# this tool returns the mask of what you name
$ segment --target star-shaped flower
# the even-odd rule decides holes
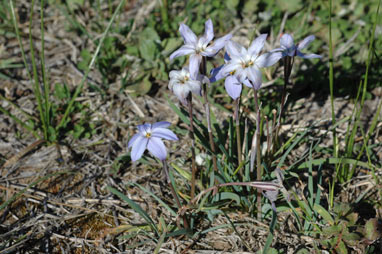
[[[208,79],[204,76],[198,74],[195,80],[190,78],[190,73],[187,67],[186,67],[179,71],[175,70],[174,70],[169,73],[170,80],[169,83],[168,87],[178,98],[184,105],[187,105],[187,97],[189,94],[191,92],[198,95],[201,95],[201,84],[204,82],[208,82]]]
[[[213,42],[211,42],[214,37],[213,26],[211,19],[208,19],[205,23],[205,30],[204,35],[199,38],[195,35],[193,31],[186,25],[182,23],[180,26],[179,30],[184,41],[184,45],[170,55],[170,61],[177,57],[186,55],[190,55],[189,65],[189,69],[191,74],[191,79],[196,79],[199,71],[199,67],[203,56],[208,57],[212,57],[216,55],[220,49],[224,47],[226,43],[232,36],[230,33],[218,39]]]
[[[161,139],[172,140],[178,140],[177,136],[170,130],[166,129],[170,126],[170,123],[164,121],[152,124],[146,123],[142,125],[138,125],[139,133],[135,134],[130,140],[128,144],[128,148],[132,147],[131,158],[133,162],[140,159],[146,149],[148,149],[151,154],[158,158],[162,161],[166,159],[167,153],[166,147]]]
[[[283,57],[289,56],[290,57],[294,57],[296,56],[307,59],[316,58],[322,58],[322,56],[315,54],[305,54],[301,52],[301,50],[307,47],[315,38],[315,36],[313,35],[308,36],[301,41],[298,45],[295,45],[294,42],[293,37],[289,34],[283,34],[281,38],[280,39],[280,48],[276,48],[270,52],[281,52]]]
[[[233,87],[233,84],[242,83],[249,87],[254,86],[256,90],[260,88],[262,81],[262,74],[259,68],[268,67],[276,63],[283,55],[279,52],[271,52],[260,55],[259,54],[263,47],[267,36],[266,34],[262,34],[253,41],[247,51],[242,45],[241,45],[232,41],[227,42],[226,48],[229,59],[224,66],[219,69],[215,74],[217,79],[229,76],[233,76],[237,79],[229,78],[228,80],[229,84],[226,84],[226,88],[229,86]]]

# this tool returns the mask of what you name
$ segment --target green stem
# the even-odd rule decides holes
[[[47,121],[45,113],[43,109],[42,102],[42,97],[39,85],[38,75],[34,49],[32,34],[33,15],[34,7],[35,0],[32,0],[31,7],[29,25],[29,37],[31,56],[33,74],[34,82],[34,91],[37,101],[38,109],[40,114],[40,118],[43,129],[44,137],[45,140],[49,140],[48,136],[47,125]]]
[[[179,199],[178,195],[177,195],[173,185],[172,185],[168,170],[168,166],[166,160],[164,160],[162,161],[163,165],[163,168],[166,178],[167,183],[169,186],[176,202],[178,209],[181,209],[182,205]],[[184,226],[187,230],[189,227],[186,217],[183,215],[182,215]]]
[[[331,107],[332,121],[332,125],[335,125],[336,121],[335,117],[334,102],[334,91],[333,93],[334,87],[334,81],[333,54],[332,33],[332,0],[329,0],[329,81],[330,91]],[[336,129],[333,129],[333,153],[334,157],[338,157],[338,151],[337,140]]]
[[[237,150],[238,162],[238,166],[241,165],[242,161],[242,147],[241,143],[240,124],[240,109],[239,111],[240,103],[240,97],[236,99],[235,100],[235,109],[233,117],[235,121],[236,136],[237,144]],[[241,177],[244,177],[243,172],[243,167],[240,167],[240,173]]]
[[[252,149],[251,158],[254,156],[253,151],[256,150],[256,157],[257,171],[256,175],[257,177],[257,181],[261,181],[262,177],[261,155],[260,138],[260,116],[261,118],[260,110],[258,102],[258,98],[257,91],[254,86],[252,86],[254,94],[254,98],[255,110],[257,116],[256,119],[256,128],[255,135],[256,139],[256,144],[252,144]],[[262,192],[258,188],[257,195],[257,216],[258,220],[261,220],[262,215],[261,202]],[[253,164],[251,161],[251,171],[253,171]]]
[[[205,104],[205,108],[207,121],[207,124],[209,139],[212,155],[213,166],[214,168],[215,174],[218,170],[217,165],[216,153],[215,146],[213,139],[211,122],[210,113],[210,109],[207,92],[207,86],[204,82],[203,86],[203,96]],[[202,61],[200,67],[200,71],[201,75],[206,75],[206,57],[202,57]]]
[[[195,195],[195,185],[197,169],[196,167],[195,152],[195,139],[194,135],[193,116],[192,98],[192,94],[190,92],[187,98],[189,118],[190,122],[189,136],[190,136],[192,143],[191,150],[192,158],[192,172],[191,187],[191,191],[190,195],[191,199],[193,199]]]
[[[45,64],[45,55],[44,50],[45,46],[44,39],[44,0],[41,0],[40,14],[41,24],[41,51],[40,56],[42,77],[44,86],[45,104],[45,118],[46,128],[48,128],[51,123],[50,116],[50,111],[49,94],[50,90],[47,78]],[[46,135],[45,138],[48,141],[50,141]]]

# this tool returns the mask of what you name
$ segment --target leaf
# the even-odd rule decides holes
[[[228,192],[218,192],[213,198],[213,202],[218,202],[224,200],[231,200],[235,201],[237,205],[240,205],[240,196],[234,193]]]
[[[172,209],[163,201],[157,196],[153,193],[145,188],[139,184],[137,183],[133,183],[133,185],[138,187],[145,192],[150,195],[156,200],[165,208],[175,217],[177,216],[177,213]]]
[[[125,196],[125,195],[114,188],[109,186],[107,186],[107,189],[114,194],[124,201],[135,211],[146,221],[155,232],[159,235],[158,229],[157,228],[155,224],[148,214],[137,204],[132,200]]]
[[[347,254],[348,252],[347,248],[344,242],[342,240],[338,243],[337,248],[335,248],[336,253],[339,254]]]
[[[62,99],[66,99],[70,97],[70,93],[68,88],[66,84],[64,84],[56,83],[54,89],[54,96],[59,99],[62,100]]]
[[[348,232],[344,233],[342,237],[344,239],[342,240],[351,241],[360,240],[361,238],[359,233],[354,233],[356,232],[351,233]]]
[[[365,227],[365,237],[369,240],[373,241],[381,237],[381,231],[382,225],[380,221],[376,218],[372,218],[367,221]]]
[[[281,0],[277,0],[277,5],[282,11],[292,13],[298,11],[302,6],[301,0],[287,0],[289,1]]]
[[[127,89],[128,89],[129,92],[136,96],[147,94],[151,89],[152,85],[150,81],[150,74],[145,75],[140,81],[132,85],[129,85]]]
[[[314,204],[314,210],[320,214],[325,221],[325,222],[331,224],[329,225],[333,225],[334,223],[334,221],[331,215],[330,214],[325,208],[318,204]]]
[[[298,254],[310,254],[311,253],[308,249],[304,248],[300,249],[295,253]]]
[[[159,52],[158,42],[160,42],[160,38],[156,31],[151,27],[147,27],[140,33],[139,38],[139,51],[142,58],[149,61],[154,61]]]
[[[332,226],[326,227],[322,229],[323,234],[327,237],[337,235],[342,231],[342,226],[338,225],[334,225]]]

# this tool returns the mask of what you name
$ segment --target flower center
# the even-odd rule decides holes
[[[150,132],[146,132],[146,133],[145,137],[148,138],[150,138],[152,134]]]
[[[185,84],[189,81],[189,77],[188,76],[184,76],[184,78],[180,80],[180,84]]]
[[[242,68],[247,68],[253,65],[255,63],[251,60],[249,61],[243,62],[242,64]]]

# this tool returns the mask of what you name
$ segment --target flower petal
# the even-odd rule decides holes
[[[238,80],[241,84],[245,79],[249,78],[247,76],[247,69],[249,68],[242,69],[244,68],[239,68],[241,69],[236,70],[234,74],[234,75]]]
[[[165,128],[156,128],[152,133],[152,137],[161,138],[168,140],[178,140],[177,136],[170,130]]]
[[[227,50],[228,54],[231,58],[235,58],[243,56],[242,55],[242,49],[245,48],[241,45],[237,43],[230,40],[230,41],[227,42],[225,48],[226,46],[226,52]]]
[[[212,23],[211,19],[208,19],[205,23],[205,30],[204,35],[199,39],[201,39],[203,44],[208,44],[214,37],[213,27],[213,23]]]
[[[196,45],[198,40],[197,37],[193,31],[186,25],[182,23],[180,26],[179,30],[183,39],[185,44],[194,45]]]
[[[228,76],[225,81],[225,88],[230,97],[235,100],[236,99],[240,96],[242,90],[242,86],[235,76]]]
[[[183,84],[176,84],[178,85],[174,85],[172,90],[173,92],[182,103],[182,104],[187,105],[187,101],[186,99],[190,91],[189,87]]]
[[[139,133],[135,134],[129,141],[128,144],[128,148],[130,148],[134,143],[139,136],[143,136]]]
[[[175,58],[181,56],[187,55],[195,53],[195,48],[191,45],[184,45],[182,46],[171,54],[170,57],[170,61],[171,61]]]
[[[254,40],[253,41],[248,49],[248,53],[253,56],[257,56],[259,54],[263,47],[266,39],[267,38],[267,34],[262,34],[259,36]]]
[[[190,64],[189,62],[190,75],[191,79],[196,79],[199,72],[199,68],[202,58],[202,56],[198,54],[194,54],[190,56]]]
[[[224,66],[225,65],[222,65],[218,67],[211,70],[211,74],[210,83],[215,82],[225,77],[222,73],[222,71],[221,71]]]
[[[251,82],[247,79],[242,82],[245,86],[246,86],[250,88],[254,87],[253,86]]]
[[[237,63],[232,61],[224,65],[222,69],[221,70],[221,75],[226,76],[227,76],[231,73],[239,71],[239,70],[243,68],[242,67],[240,63]],[[235,74],[236,76],[236,73]]]
[[[248,78],[251,82],[252,84],[255,88],[257,91],[260,87],[262,82],[262,75],[261,70],[254,66],[250,68],[248,68],[246,69]]]
[[[297,49],[300,50],[306,48],[315,38],[315,36],[313,35],[311,35],[307,37],[302,40],[298,45]]]
[[[217,39],[206,48],[204,52],[201,53],[205,56],[212,57],[216,55],[226,44],[232,37],[231,33]]]
[[[141,135],[138,137],[137,137],[133,145],[132,144],[131,158],[133,162],[139,159],[140,159],[146,148],[149,140],[145,137]]]
[[[268,67],[274,64],[281,59],[283,55],[282,54],[281,52],[274,52],[270,53],[267,53],[263,54],[256,59],[255,62],[256,65],[261,68],[264,67]]]
[[[159,128],[167,128],[172,124],[166,121],[161,121],[153,124],[152,123],[152,128],[154,133],[154,129]]]
[[[283,34],[281,38],[280,39],[280,43],[281,47],[285,49],[289,49],[294,47],[294,42],[293,37],[289,34]]]
[[[137,127],[139,131],[143,136],[147,134],[145,133],[150,130],[151,130],[151,124],[147,123],[144,124],[140,125],[137,126]]]
[[[188,86],[191,92],[197,95],[201,96],[201,82],[198,80],[189,80],[187,83]]]
[[[155,137],[151,137],[148,142],[147,147],[150,153],[161,160],[162,161],[166,159],[167,153],[166,148],[163,142],[160,138]]]
[[[315,54],[304,54],[299,51],[297,51],[297,56],[298,56],[305,59],[320,58],[322,58],[322,56]]]

